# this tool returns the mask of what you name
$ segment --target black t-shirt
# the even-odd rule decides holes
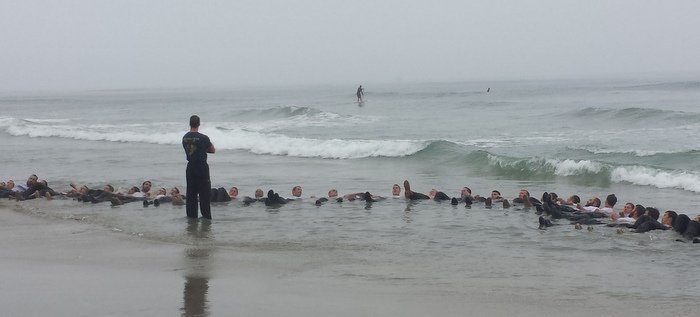
[[[193,163],[206,163],[207,157],[207,150],[212,144],[207,136],[198,132],[187,132],[183,137],[182,143],[187,157],[188,162]]]

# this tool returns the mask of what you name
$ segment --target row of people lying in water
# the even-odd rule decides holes
[[[51,200],[55,197],[62,197],[75,198],[80,201],[97,203],[99,202],[110,201],[114,204],[121,204],[129,202],[168,197],[169,202],[174,197],[176,201],[181,197],[177,188],[171,189],[169,196],[165,188],[159,188],[155,192],[151,192],[152,183],[149,181],[143,181],[141,188],[134,186],[130,187],[125,193],[116,192],[113,186],[109,184],[104,185],[101,189],[91,189],[85,185],[79,186],[71,182],[69,190],[58,192],[49,187],[46,180],[37,180],[36,175],[31,175],[28,179],[25,185],[15,185],[14,181],[0,182],[0,198],[10,198],[19,201],[44,197]]]
[[[696,241],[700,230],[700,214],[691,220],[689,216],[670,211],[665,211],[659,223],[660,212],[656,208],[626,203],[620,212],[614,210],[618,198],[613,194],[608,195],[603,203],[598,197],[592,197],[584,205],[576,194],[566,199],[559,198],[555,193],[544,193],[541,200],[531,197],[529,192],[523,188],[511,202],[527,208],[535,208],[540,215],[539,220],[541,230],[553,225],[559,219],[564,219],[579,225],[607,224],[609,226],[624,226],[639,232],[674,229],[686,237]],[[91,189],[84,185],[79,187],[71,182],[69,190],[59,193],[51,189],[45,180],[38,181],[36,175],[32,175],[28,178],[26,186],[15,186],[14,182],[0,183],[0,197],[7,197],[21,200],[42,197],[51,198],[57,196],[74,198],[80,201],[93,203],[110,202],[114,205],[140,201],[146,206],[153,205],[157,206],[161,203],[171,203],[182,206],[185,202],[185,197],[176,186],[169,191],[162,187],[151,193],[152,181],[144,181],[140,187],[132,186],[124,193],[115,192],[114,187],[108,183],[101,189]],[[512,206],[508,200],[502,197],[499,191],[493,190],[488,197],[473,195],[470,188],[465,186],[461,189],[459,197],[450,197],[443,192],[433,189],[427,194],[412,191],[409,181],[404,181],[403,196],[401,186],[393,184],[391,198],[405,198],[411,200],[424,200],[449,201],[454,205],[463,204],[468,207],[475,203],[483,203],[486,208],[490,208],[496,203],[501,203],[504,209]],[[270,189],[266,196],[261,188],[256,189],[254,197],[245,196],[242,200],[245,205],[261,201],[268,206],[277,206],[302,199],[302,186],[294,186],[289,197],[282,197]],[[328,197],[313,198],[316,206],[330,201],[340,202],[357,200],[372,203],[387,198],[367,192],[350,193],[340,196],[335,188],[328,191]],[[238,199],[238,187],[231,187],[228,191],[223,188],[211,189],[210,202],[226,202]]]
[[[184,204],[185,197],[176,186],[169,191],[162,187],[152,192],[152,181],[144,181],[140,187],[132,186],[125,192],[116,192],[112,184],[106,184],[100,189],[91,189],[85,185],[79,186],[71,182],[69,190],[57,192],[50,188],[45,180],[37,181],[35,175],[31,175],[27,182],[27,186],[14,186],[14,182],[0,183],[0,197],[7,197],[22,200],[44,197],[51,199],[57,196],[74,198],[80,201],[94,203],[111,202],[113,206],[138,201],[142,201],[146,207],[152,204],[157,206],[164,202],[171,202],[177,205]],[[459,198],[450,198],[444,193],[433,189],[427,195],[411,191],[407,180],[404,185],[409,187],[405,194],[401,196],[401,187],[395,183],[392,188],[392,198],[399,198],[403,197],[413,200],[425,199],[442,200],[451,200],[456,205],[463,202],[470,206],[474,202],[485,202],[488,207],[492,201],[497,202],[503,201],[505,207],[509,207],[507,200],[501,200],[499,191],[493,191],[490,197],[472,196],[471,191],[467,186],[462,189]],[[256,202],[262,202],[269,206],[284,204],[291,201],[300,200],[302,196],[302,186],[293,186],[290,196],[283,198],[270,189],[266,197],[262,189],[257,188],[253,197],[246,196],[242,199],[245,204],[250,204]],[[314,198],[317,206],[331,200],[338,202],[360,200],[373,202],[385,199],[385,197],[364,192],[352,193],[339,196],[338,191],[334,188],[328,191],[328,197]],[[238,199],[238,188],[234,186],[227,191],[223,188],[211,188],[210,202],[226,202]],[[518,202],[517,197],[513,202]]]
[[[13,198],[17,200],[23,200],[41,197],[51,198],[59,196],[78,198],[83,201],[103,202],[115,197],[125,202],[148,200],[165,197],[168,193],[164,187],[158,188],[155,192],[151,191],[153,182],[147,180],[142,183],[141,187],[135,186],[129,187],[125,193],[117,192],[111,184],[106,184],[100,189],[91,189],[85,185],[81,186],[71,183],[67,191],[57,192],[49,187],[46,180],[39,181],[35,174],[29,176],[25,185],[15,185],[14,181],[0,182],[0,198]],[[490,197],[472,196],[471,191],[467,186],[462,189],[459,198],[450,198],[445,193],[433,189],[427,195],[411,191],[409,182],[405,181],[405,198],[415,200],[420,199],[451,200],[456,204],[463,202],[470,204],[475,201],[489,203],[503,201],[508,204],[507,200],[503,200],[500,196],[500,192],[494,190]],[[238,189],[234,186],[227,191],[222,188],[212,189],[210,197],[212,202],[223,202],[238,199]],[[328,197],[319,198],[319,202],[342,199],[349,200],[363,199],[366,195],[362,193],[352,193],[340,196],[335,188],[328,191]],[[285,198],[284,201],[290,201],[300,199],[302,194],[302,186],[294,186],[289,197]],[[262,189],[257,188],[253,197],[245,197],[246,201],[251,202],[267,200]],[[397,198],[402,197],[401,188],[397,183],[392,186],[392,197]],[[182,198],[179,190],[175,187],[171,189],[170,196]],[[371,195],[373,201],[385,198],[378,195]],[[517,197],[514,202],[518,201]]]
[[[131,186],[124,192],[115,192],[115,188],[110,184],[106,184],[100,189],[92,189],[85,185],[80,186],[72,183],[66,191],[58,192],[49,187],[47,180],[38,180],[37,176],[33,174],[27,180],[26,185],[22,184],[16,185],[14,181],[0,182],[0,198],[10,198],[19,201],[38,198],[40,197],[50,199],[57,197],[61,197],[74,198],[80,201],[96,203],[106,202],[110,202],[114,205],[120,205],[126,203],[137,201],[144,201],[145,206],[152,204],[157,205],[161,202],[171,202],[177,205],[184,205],[185,197],[177,187],[173,187],[169,193],[163,186],[152,192],[152,182],[147,180],[142,183],[141,187],[135,186]],[[236,198],[238,194],[238,189],[233,187],[227,192],[222,189],[224,188],[212,189],[211,194],[212,202],[225,201],[229,201]],[[262,190],[258,188],[259,196],[262,197]]]
[[[607,195],[604,208],[599,208],[600,200],[596,198],[589,200],[585,207],[586,212],[565,203],[560,203],[555,194],[545,192],[542,196],[542,200],[537,206],[538,213],[546,216],[539,216],[539,228],[543,229],[555,225],[554,220],[563,219],[575,224],[576,228],[581,229],[580,224],[604,224],[610,227],[623,227],[632,229],[638,233],[648,232],[654,230],[674,230],[686,239],[691,240],[695,243],[700,243],[700,215],[696,215],[693,219],[687,215],[678,213],[672,210],[666,210],[662,216],[658,209],[653,207],[647,207],[629,202],[625,204],[623,210],[617,213],[613,208],[617,201],[614,194]],[[569,200],[577,200],[577,196]],[[606,218],[610,221],[600,221]],[[661,221],[658,220],[661,215]]]
[[[622,211],[615,211],[614,207],[617,202],[617,197],[613,194],[607,195],[603,208],[599,198],[593,197],[583,206],[578,195],[573,195],[565,200],[560,198],[554,193],[544,193],[541,201],[530,196],[530,192],[524,189],[519,191],[518,197],[513,199],[513,203],[520,204],[526,208],[535,208],[539,216],[540,230],[555,225],[551,219],[567,219],[579,230],[582,225],[605,224],[609,226],[620,226],[632,229],[639,234],[653,230],[667,230],[672,229],[695,243],[700,243],[700,214],[691,220],[689,216],[670,210],[664,212],[661,222],[658,221],[660,214],[658,208],[636,205],[630,202],[626,203]],[[492,208],[494,203],[501,203],[504,209],[511,208],[508,200],[502,197],[499,191],[493,190],[489,197],[474,195],[468,187],[463,187],[459,198],[455,197],[451,198],[444,193],[433,189],[426,195],[412,190],[408,181],[404,181],[404,196],[401,195],[401,187],[397,184],[392,185],[392,198],[405,198],[409,200],[423,200],[450,201],[453,206],[462,203],[467,207],[471,207],[475,203],[483,203],[486,208]],[[256,189],[255,198],[245,197],[243,201],[247,204],[258,201],[264,202],[268,206],[277,206],[301,199],[302,186],[295,186],[292,190],[292,197],[284,198],[270,189],[266,197],[262,197],[262,189]],[[368,192],[352,193],[340,196],[335,188],[328,191],[328,197],[322,197],[315,200],[317,207],[328,201],[342,202],[346,200],[351,201],[357,200],[372,203],[386,198]],[[220,188],[218,193],[225,194],[224,188]],[[600,221],[607,218],[609,221]]]

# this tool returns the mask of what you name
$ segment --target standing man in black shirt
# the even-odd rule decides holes
[[[208,136],[198,132],[200,124],[200,118],[196,115],[190,116],[190,131],[183,136],[182,144],[186,154],[188,162],[186,172],[186,181],[187,185],[186,194],[186,206],[187,218],[198,218],[197,208],[198,200],[201,213],[204,218],[211,219],[210,202],[210,194],[211,184],[209,171],[209,167],[207,163],[207,153],[215,153],[215,149]]]

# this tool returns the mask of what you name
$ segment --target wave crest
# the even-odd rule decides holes
[[[679,122],[685,122],[696,123],[700,118],[700,114],[689,112],[657,109],[636,107],[631,107],[619,109],[594,107],[587,107],[585,108],[571,111],[559,114],[558,117],[567,119],[590,120],[608,120],[611,118],[637,123],[642,122],[653,122],[657,125],[660,120],[674,122],[675,126]]]
[[[562,160],[539,158],[538,157],[525,159],[513,158],[495,155],[488,153],[487,156],[488,164],[498,175],[511,176],[520,179],[534,177],[539,177],[550,178],[558,176],[568,176],[605,174],[609,168],[604,164],[587,160],[580,160],[566,159]]]
[[[286,106],[264,109],[255,109],[243,110],[234,116],[246,118],[245,122],[223,123],[220,127],[231,129],[239,127],[253,131],[277,131],[286,129],[312,127],[335,127],[352,125],[373,122],[379,118],[368,116],[361,116],[340,114],[309,107]]]
[[[336,159],[351,159],[371,157],[399,157],[411,155],[429,146],[431,142],[427,141],[395,140],[362,140],[297,138],[275,133],[263,133],[258,131],[241,128],[225,128],[217,127],[200,130],[209,136],[220,150],[242,150],[257,154],[282,155],[300,157],[314,157]],[[55,137],[90,141],[133,142],[172,145],[180,145],[183,133],[180,123],[165,123],[117,125],[89,125],[83,126],[55,124],[38,124],[30,121],[4,118],[0,118],[0,126],[5,126],[5,131],[11,135],[17,136],[40,137]]]
[[[663,171],[646,167],[638,166],[630,166],[626,167],[618,167],[614,169],[611,174],[611,180],[614,182],[628,182],[636,185],[651,186],[659,188],[676,188],[696,192],[700,192],[700,175],[683,171]]]

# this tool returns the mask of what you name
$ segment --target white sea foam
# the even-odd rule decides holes
[[[549,143],[557,143],[566,141],[569,139],[558,136],[535,136],[533,137],[513,137],[491,138],[477,138],[468,140],[454,141],[455,143],[468,146],[473,146],[481,148],[495,148],[510,147],[520,145],[525,145],[534,143],[538,144]]]
[[[216,140],[217,148],[244,150],[259,154],[282,155],[300,157],[314,157],[340,159],[349,159],[369,157],[398,157],[411,155],[423,149],[430,144],[426,141],[392,140],[355,140],[333,139],[328,140],[305,138],[295,138],[279,134],[266,134],[254,131],[247,131],[240,129],[225,131],[219,130],[206,132],[212,139]]]
[[[536,157],[527,159],[509,159],[490,154],[488,156],[489,164],[504,167],[512,168],[523,171],[527,173],[543,173],[552,174],[560,176],[572,176],[591,173],[599,173],[605,169],[606,165],[588,160],[573,160],[569,159],[561,160],[540,158]]]
[[[273,133],[264,133],[237,128],[229,129],[203,128],[202,132],[210,136],[218,149],[227,150],[243,150],[258,154],[279,155],[302,157],[314,157],[340,159],[349,159],[369,157],[399,157],[413,154],[423,149],[429,145],[429,141],[391,140],[358,140],[297,138]],[[17,136],[42,137],[54,137],[93,141],[130,142],[179,145],[184,132],[181,128],[181,124],[171,123],[112,125],[101,124],[84,126],[64,125],[56,124],[52,125],[19,123],[15,120],[4,129],[7,133]]]
[[[671,154],[684,152],[686,150],[678,151],[649,150],[631,149],[609,149],[594,147],[583,146],[579,147],[570,147],[571,149],[576,150],[581,150],[589,152],[593,154],[631,154],[638,157],[642,157],[651,156],[659,154]]]
[[[627,182],[638,185],[652,186],[660,188],[676,188],[696,192],[700,192],[700,175],[693,173],[681,171],[663,171],[646,167],[638,166],[629,166],[625,167],[616,167],[611,173],[611,181],[616,182]]]
[[[289,129],[309,127],[337,127],[354,125],[374,122],[380,119],[375,116],[362,116],[342,114],[320,110],[313,108],[291,106],[287,107],[251,111],[247,111],[256,115],[256,119],[263,118],[268,118],[265,120],[258,120],[242,122],[235,122],[215,123],[223,128],[241,128],[253,131],[277,131],[285,129]],[[278,117],[280,113],[285,114],[282,118]]]
[[[27,118],[23,120],[25,120],[29,122],[42,124],[45,123],[63,123],[68,122],[71,120],[69,119],[45,119],[31,118]]]
[[[15,118],[6,116],[0,116],[0,127],[7,127],[11,125],[17,121]]]
[[[600,163],[594,162],[587,160],[581,160],[577,161],[575,160],[567,159],[562,161],[556,160],[547,160],[547,163],[555,167],[555,174],[561,176],[570,176],[582,174],[587,173],[598,173],[602,171],[604,167],[604,165]]]
[[[234,123],[222,123],[221,127],[238,127],[253,131],[277,131],[287,129],[293,129],[309,127],[338,127],[355,125],[378,121],[378,117],[364,117],[350,116],[327,112],[311,113],[307,113],[289,118],[262,121],[256,122]]]

